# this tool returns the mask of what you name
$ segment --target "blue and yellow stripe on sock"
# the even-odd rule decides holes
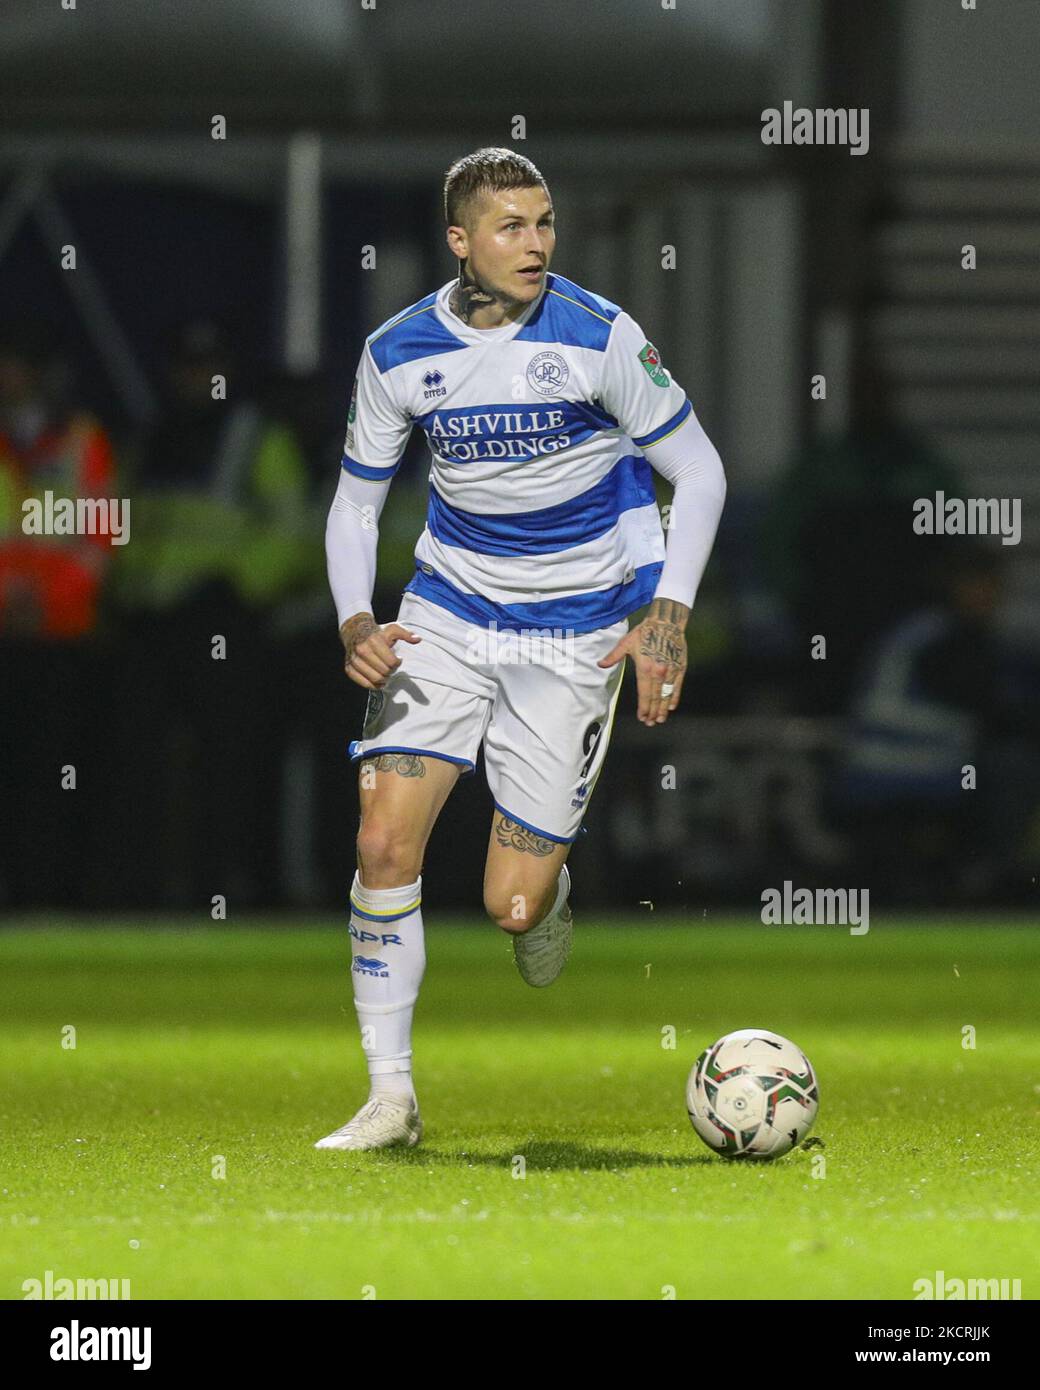
[[[421,892],[412,902],[404,907],[391,908],[383,911],[374,911],[360,906],[351,893],[350,900],[352,912],[364,920],[383,923],[395,921],[407,916],[414,912],[421,905]]]

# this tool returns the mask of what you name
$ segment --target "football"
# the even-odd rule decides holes
[[[726,1158],[775,1158],[787,1153],[803,1141],[816,1119],[819,1095],[817,1080],[808,1058],[792,1041],[766,1029],[743,1029],[728,1033],[700,1054],[690,1073],[686,1089],[687,1110],[694,1129],[709,1147]]]

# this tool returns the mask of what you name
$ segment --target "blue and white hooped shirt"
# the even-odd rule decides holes
[[[651,600],[661,573],[666,548],[649,463],[640,451],[673,433],[691,412],[691,405],[636,322],[617,305],[550,271],[540,294],[516,321],[487,331],[463,323],[448,306],[455,279],[395,316],[368,337],[355,381],[342,467],[372,481],[394,476],[413,424],[422,427],[431,451],[428,521],[415,549],[416,571],[406,588],[480,626],[496,621],[500,630],[534,627],[588,632],[613,624]]]

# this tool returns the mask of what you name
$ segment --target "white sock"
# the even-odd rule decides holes
[[[405,1100],[413,1098],[411,1033],[413,1013],[425,967],[425,955],[421,902],[421,874],[414,884],[387,889],[366,889],[356,872],[351,891],[350,931],[353,963],[351,975],[354,997],[370,1079],[370,1095],[389,1095]]]

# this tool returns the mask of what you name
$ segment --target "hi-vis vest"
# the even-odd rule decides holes
[[[0,631],[9,634],[21,631],[38,638],[63,639],[85,636],[96,627],[98,598],[111,555],[109,539],[103,529],[92,534],[28,534],[24,527],[26,501],[44,500],[49,492],[55,498],[109,497],[115,477],[110,441],[101,426],[89,415],[77,414],[61,425],[44,430],[28,448],[18,448],[12,439],[0,432]]]
[[[168,491],[141,489],[131,498],[132,538],[118,562],[117,580],[121,597],[130,605],[154,608],[174,606],[207,580],[225,579],[245,602],[263,603],[283,595],[306,571],[318,546],[307,507],[305,466],[290,430],[266,420],[253,404],[230,407],[207,485]]]

